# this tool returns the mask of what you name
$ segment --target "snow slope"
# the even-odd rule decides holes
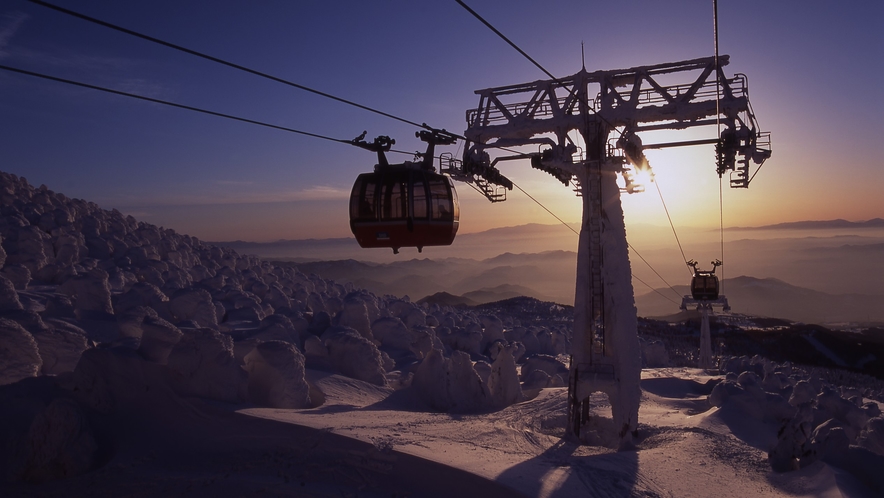
[[[785,496],[875,496],[843,471],[820,462],[797,472],[778,474],[771,471],[766,452],[734,436],[731,425],[740,433],[769,434],[772,429],[759,422],[739,421],[708,404],[707,396],[712,387],[705,384],[711,377],[696,369],[653,369],[644,371],[639,445],[636,451],[617,452],[604,446],[581,446],[562,438],[566,414],[566,388],[543,389],[535,398],[492,413],[456,416],[419,410],[409,398],[369,396],[358,402],[354,384],[331,374],[316,378],[316,386],[330,393],[322,407],[295,411],[248,409],[241,413],[306,426],[352,437],[381,448],[418,456],[479,475],[529,496],[545,497],[568,496]],[[602,396],[593,399],[594,411],[610,420],[610,408]]]
[[[766,452],[736,437],[735,433],[767,434],[775,428],[708,406],[709,376],[694,369],[645,369],[639,442],[636,451],[617,452],[604,446],[580,446],[562,438],[566,400],[564,388],[543,389],[532,399],[492,413],[455,415],[426,411],[407,391],[396,391],[337,375],[313,371],[307,374],[315,388],[324,392],[324,404],[307,409],[250,408],[166,394],[150,398],[133,396],[127,415],[105,420],[119,441],[104,467],[81,476],[35,484],[8,484],[0,488],[6,496],[345,496],[525,496],[548,497],[581,496],[712,496],[716,497],[875,496],[873,492],[844,471],[820,461],[797,472],[777,474],[769,469]],[[594,400],[594,410],[603,417],[611,415],[602,398]],[[145,381],[156,387],[161,383],[148,374]]]

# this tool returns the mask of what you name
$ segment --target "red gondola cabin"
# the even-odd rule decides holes
[[[424,246],[451,245],[458,230],[459,208],[456,192],[449,177],[424,169],[418,162],[404,164],[377,166],[375,172],[359,174],[351,192],[350,209],[350,228],[360,246],[364,248],[389,247],[397,254],[400,247],[417,247],[420,252]]]

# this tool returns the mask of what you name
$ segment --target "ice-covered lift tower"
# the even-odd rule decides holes
[[[462,163],[453,161],[443,171],[460,180],[476,183],[492,202],[502,198],[487,182],[506,186],[495,166],[502,159],[530,158],[532,166],[549,173],[567,186],[576,179],[577,192],[583,199],[583,215],[579,241],[574,322],[569,387],[569,430],[579,437],[589,420],[589,396],[596,391],[606,392],[612,407],[612,416],[622,444],[629,444],[636,432],[640,393],[640,352],[635,305],[617,175],[623,176],[627,193],[642,190],[634,181],[634,170],[649,168],[642,149],[716,143],[718,175],[729,173],[731,187],[747,188],[753,176],[749,163],[760,165],[770,155],[769,134],[759,132],[748,98],[746,76],[738,74],[728,79],[721,69],[730,59],[721,55],[717,68],[715,57],[620,70],[581,72],[569,77],[476,91],[480,98],[478,108],[467,111],[466,147]],[[676,130],[707,126],[713,138],[642,146],[641,133],[656,130]],[[532,145],[533,151],[497,158],[492,162],[488,150]],[[579,147],[572,132],[580,133],[586,150]]]

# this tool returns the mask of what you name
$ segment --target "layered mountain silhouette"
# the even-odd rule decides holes
[[[884,322],[884,310],[882,297],[857,294],[830,294],[792,285],[774,278],[757,278],[746,276],[742,276],[723,281],[723,294],[727,296],[732,311],[755,316],[784,318],[807,323],[821,323],[834,324],[847,322],[876,323]],[[663,317],[675,314],[679,308],[666,298],[676,299],[677,294],[685,295],[691,293],[687,284],[671,288],[662,288],[636,296],[636,303],[641,315],[649,317]]]
[[[348,281],[382,295],[406,295],[415,300],[445,292],[459,303],[485,303],[520,295],[571,305],[574,299],[576,265],[576,236],[565,226],[531,224],[460,235],[451,247],[426,248],[423,254],[405,251],[395,256],[389,251],[361,250],[352,238],[254,243],[237,242],[220,243],[233,249],[297,266],[301,271],[340,281]],[[797,222],[729,230],[747,230],[745,237],[728,240],[726,245],[725,290],[735,311],[813,323],[874,323],[884,321],[884,220],[878,218],[862,222],[839,220]],[[681,295],[688,293],[689,274],[671,238],[671,229],[641,225],[628,226],[628,236],[632,246],[630,257],[640,316],[668,316],[678,311]],[[701,230],[679,232],[688,257],[704,262],[719,257],[718,235]]]

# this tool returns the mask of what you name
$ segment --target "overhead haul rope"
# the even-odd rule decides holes
[[[664,199],[658,182],[654,181],[657,191],[673,233],[684,261],[687,266],[687,259],[679,239],[676,229],[672,220]],[[688,270],[693,277],[693,274],[689,268]]]
[[[29,0],[30,2],[115,30],[192,55],[224,65],[312,93],[402,122],[420,128],[431,128],[425,124],[421,124],[342,98],[302,85],[259,71],[184,47],[107,22],[40,0]]]
[[[552,79],[558,81],[558,79],[513,42],[511,40],[498,30],[480,15],[472,9],[461,0],[457,0],[455,1],[482,23],[496,34],[518,52],[548,76]]]
[[[717,0],[713,0],[713,21],[714,49],[716,76],[716,120],[718,136],[721,137],[720,102],[720,86],[719,63],[719,47],[718,24],[718,4]],[[720,243],[720,261],[724,263],[724,242],[723,219],[723,190],[722,183],[723,181],[722,174],[719,174],[719,199]],[[721,288],[722,294],[724,289],[724,267],[722,264],[721,269]]]
[[[143,96],[90,84],[43,74],[4,65],[0,65],[0,69],[81,87],[155,103],[225,118],[312,137],[330,141],[352,145],[352,141],[335,138],[291,128],[209,110],[149,97]],[[576,233],[573,229],[535,198],[518,186],[514,184],[517,188],[570,229]],[[657,290],[637,277],[635,278],[659,294]],[[414,154],[406,151],[391,150],[390,152],[405,154]]]
[[[720,178],[719,187],[719,200],[720,244],[720,261],[724,262],[724,242],[723,219],[723,204],[722,181]],[[721,269],[721,292],[724,293],[724,267],[722,264]]]
[[[539,201],[528,193],[523,189],[519,186],[513,182],[513,186],[515,187],[527,196],[536,203],[548,213],[561,223],[568,228],[577,235],[579,236],[579,232],[578,232],[550,210]]]
[[[233,68],[296,88],[352,106],[423,129],[432,130],[434,129],[425,123],[419,123],[346,99],[318,90],[263,72],[191,49],[148,35],[104,21],[40,0],[27,0],[31,2],[86,21],[90,22],[173,49]],[[466,137],[451,132],[451,136],[466,141]],[[511,152],[516,152],[504,147],[491,145],[490,148],[497,148]],[[413,154],[409,152],[391,150],[391,152]]]
[[[713,0],[713,22],[714,50],[716,74],[716,120],[718,136],[721,137],[720,102],[720,79],[718,67],[719,62],[718,29],[718,9],[717,0]],[[719,206],[720,250],[720,261],[724,261],[723,212],[723,176],[720,172],[719,177]],[[721,275],[721,285],[723,293],[724,270],[724,266],[722,266]]]
[[[654,267],[630,244],[627,241],[627,246],[665,283],[676,295],[680,300],[682,297],[682,295],[678,293]],[[650,286],[636,277],[635,278],[646,285]],[[660,294],[655,288],[650,288],[659,294]]]
[[[579,237],[579,232],[569,225],[538,200],[532,196],[518,185],[513,182],[514,186],[542,208],[553,217]],[[627,241],[627,245],[660,279],[677,295],[679,299],[682,297],[650,263]],[[648,284],[633,274],[634,278],[662,296],[676,304],[679,304],[660,293],[659,291]]]
[[[647,283],[635,275],[634,274],[631,276],[646,286],[651,290],[665,299],[675,304],[680,306],[681,303],[678,302],[665,295],[658,290]],[[670,288],[674,291],[674,289]],[[681,297],[681,295],[678,296]]]
[[[0,64],[0,69],[62,83],[146,101],[201,113],[252,124],[335,142],[352,145],[354,141],[335,138],[292,128],[228,114],[178,103],[130,93],[99,86],[22,69]],[[413,155],[414,152],[391,150],[390,152]]]
[[[0,69],[72,85],[137,99],[179,108],[257,125],[331,141],[343,143],[350,143],[350,141],[326,136],[277,125],[200,108],[163,100],[130,93],[63,78],[53,76],[4,65],[0,65]]]
[[[513,182],[514,186],[542,208],[553,217],[579,237],[579,232],[569,225],[533,196]],[[679,299],[682,297],[650,263],[627,241],[628,248],[632,250],[676,295]],[[638,277],[633,274],[633,277],[653,291],[670,301],[676,304],[680,304],[659,292],[658,290]]]

